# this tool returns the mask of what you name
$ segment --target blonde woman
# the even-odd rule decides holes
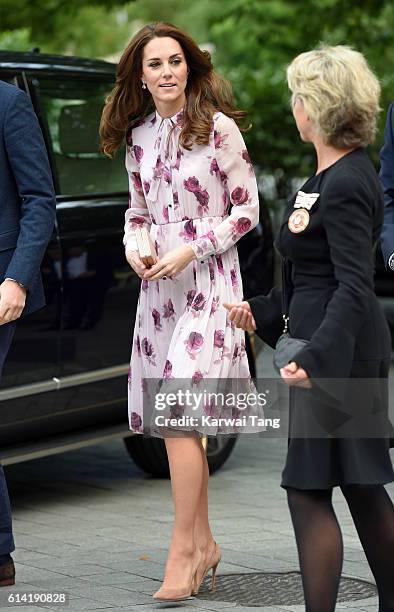
[[[291,387],[290,418],[299,422],[313,415],[332,424],[343,415],[332,410],[329,402],[309,404],[308,391],[295,385],[315,388],[322,384],[340,396],[342,383],[331,379],[347,379],[347,388],[357,381],[387,382],[391,353],[390,337],[386,322],[374,293],[374,263],[373,248],[379,237],[383,216],[383,197],[377,174],[364,148],[374,140],[379,109],[379,83],[361,54],[344,45],[317,49],[297,56],[287,69],[288,84],[292,94],[293,115],[302,140],[312,143],[316,151],[317,169],[288,203],[276,243],[285,261],[285,284],[290,297],[288,314],[290,335],[310,341],[281,372],[282,377]],[[379,612],[394,612],[393,560],[394,556],[394,511],[392,502],[383,485],[393,480],[393,470],[389,453],[388,437],[363,438],[356,434],[350,437],[290,437],[282,484],[286,490],[298,548],[307,612],[332,612],[335,608],[343,557],[342,536],[332,504],[332,487],[339,486],[344,494],[379,591]],[[232,320],[245,329],[257,329],[257,334],[274,345],[281,331],[280,289],[274,289],[269,296],[260,296],[248,302],[227,305]],[[373,409],[387,421],[387,396],[383,392],[379,403],[374,397]]]

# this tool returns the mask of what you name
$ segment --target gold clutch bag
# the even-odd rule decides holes
[[[143,227],[144,228],[138,228],[135,230],[135,234],[139,256],[141,260],[146,266],[150,267],[154,265],[157,261],[157,256],[154,244],[147,229]]]

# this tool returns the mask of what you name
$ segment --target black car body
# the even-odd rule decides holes
[[[114,83],[115,65],[105,62],[36,53],[0,52],[0,79],[13,83],[27,92],[37,113],[44,136],[52,169],[57,198],[57,224],[42,265],[47,306],[31,316],[21,319],[6,363],[0,391],[0,460],[6,464],[115,437],[131,436],[127,423],[126,390],[128,367],[140,280],[125,260],[122,242],[125,212],[128,202],[126,175],[123,149],[112,162],[99,153],[98,125],[105,97]],[[273,279],[273,251],[269,215],[262,209],[261,224],[240,242],[241,266],[247,296],[270,290]],[[133,436],[126,439],[128,449],[139,465],[151,473],[166,474],[168,470],[162,441]],[[231,450],[235,440],[211,441],[208,449],[211,469],[219,467]]]

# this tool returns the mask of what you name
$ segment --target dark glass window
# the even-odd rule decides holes
[[[107,194],[127,191],[127,175],[124,164],[125,150],[121,148],[113,160],[108,159],[99,150],[99,125],[105,98],[112,86],[112,82],[83,81],[81,80],[33,79],[33,85],[38,88],[40,102],[45,112],[49,128],[61,195]]]

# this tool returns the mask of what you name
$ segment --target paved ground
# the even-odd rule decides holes
[[[154,604],[151,595],[158,587],[162,578],[171,525],[172,505],[168,481],[152,479],[141,473],[131,462],[122,443],[111,443],[6,468],[13,504],[17,550],[15,554],[18,583],[16,587],[0,589],[0,610],[92,610],[96,609],[142,611],[170,609],[217,610],[261,610],[265,612],[302,611],[304,606],[290,606],[283,603],[269,607],[243,607],[233,603],[198,598],[179,605]],[[210,507],[214,533],[223,550],[223,561],[219,567],[222,573],[237,573],[289,571],[298,569],[296,553],[284,492],[278,485],[285,452],[285,440],[240,439],[232,456],[223,469],[210,479]],[[368,580],[372,579],[344,501],[337,492],[335,503],[343,530],[345,546],[344,574]],[[37,607],[6,604],[8,595],[20,593],[69,593],[71,602],[66,606],[41,605]],[[367,612],[377,611],[377,598],[340,604],[336,608]],[[390,492],[394,497],[394,486],[389,486]]]

